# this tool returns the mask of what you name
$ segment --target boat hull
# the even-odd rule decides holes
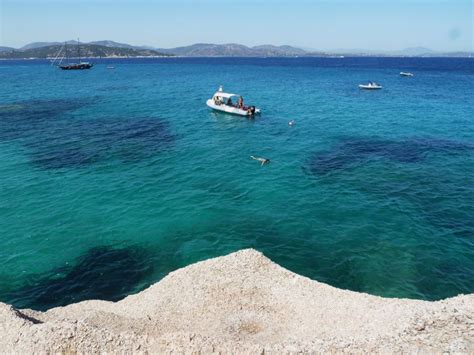
[[[226,113],[235,115],[248,117],[252,116],[256,114],[260,114],[260,109],[255,108],[255,110],[254,114],[249,113],[247,110],[243,110],[236,107],[232,107],[224,104],[218,105],[216,105],[212,99],[208,99],[206,103],[208,107],[212,108],[213,110]]]
[[[382,89],[382,86],[375,86],[371,85],[373,86],[365,85],[359,85],[360,90],[361,89],[368,90],[377,90]]]
[[[76,64],[64,65],[58,66],[63,70],[82,70],[91,69],[93,66],[93,64],[89,63],[79,63],[81,64]]]

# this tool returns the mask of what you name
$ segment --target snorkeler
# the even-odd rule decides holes
[[[253,159],[261,162],[261,166],[270,162],[270,159],[263,158],[259,157],[249,156]]]

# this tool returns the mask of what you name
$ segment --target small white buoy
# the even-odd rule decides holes
[[[288,123],[289,126],[293,126],[295,123],[295,121],[294,120],[290,120]]]

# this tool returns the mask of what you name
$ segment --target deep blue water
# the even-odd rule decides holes
[[[45,61],[0,61],[0,300],[21,307],[43,309],[91,298],[116,300],[147,287],[171,271],[194,262],[252,246],[289,270],[335,286],[390,297],[405,297],[434,300],[474,291],[474,68],[472,59],[424,58],[165,58],[161,59],[94,60],[96,66],[90,71],[72,72],[56,70]],[[261,108],[264,114],[252,120],[211,112],[204,103],[222,83],[228,91],[243,94],[247,102]],[[385,86],[382,91],[359,91],[358,84],[373,80]],[[262,167],[250,155],[268,157],[271,163]],[[399,77],[400,70],[414,72],[413,78]]]

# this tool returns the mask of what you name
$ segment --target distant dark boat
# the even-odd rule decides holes
[[[57,66],[63,70],[81,70],[90,69],[93,67],[93,63],[87,62],[83,62],[81,59],[79,38],[77,42],[78,63],[70,63],[69,58],[67,46],[67,42],[65,42],[52,62],[52,64]],[[68,64],[61,64],[65,58]]]
[[[63,70],[80,70],[89,69],[93,67],[93,64],[88,62],[81,62],[79,63],[74,63],[66,65],[59,65],[59,67]]]

